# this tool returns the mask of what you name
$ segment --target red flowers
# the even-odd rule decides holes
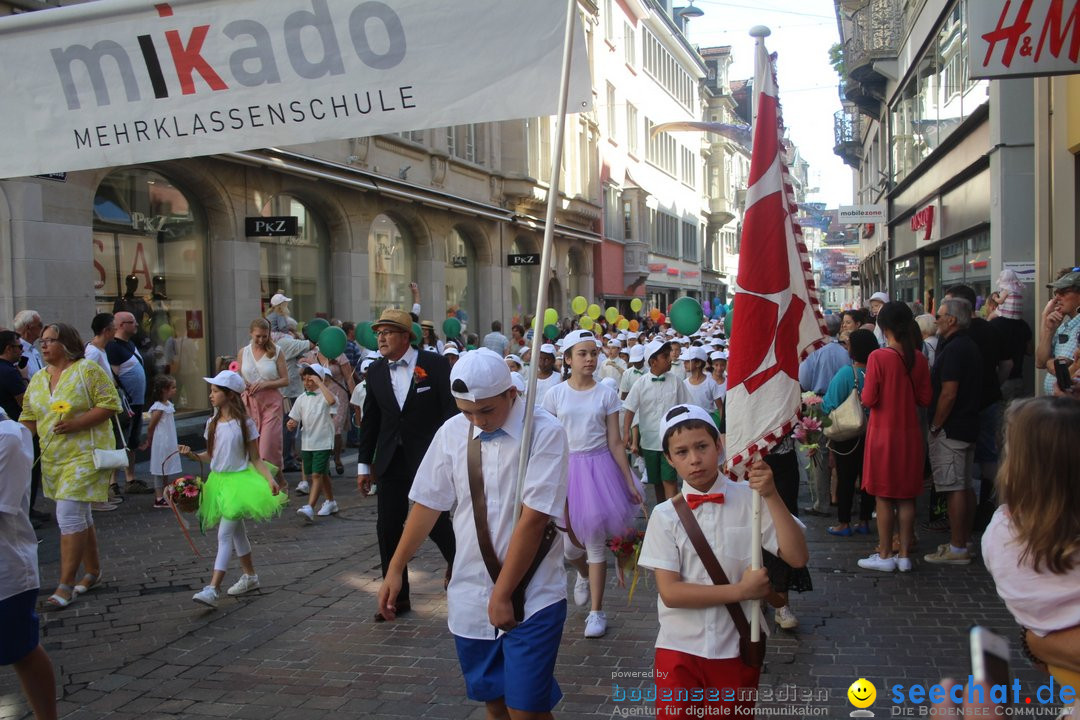
[[[420,383],[424,382],[428,376],[427,372],[420,366],[416,366],[414,370],[414,378],[415,382]]]

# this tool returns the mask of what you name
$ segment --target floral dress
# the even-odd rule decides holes
[[[86,502],[103,502],[107,500],[112,470],[99,471],[94,467],[93,449],[116,449],[111,421],[103,422],[85,431],[58,435],[51,430],[64,417],[74,417],[96,407],[119,412],[121,408],[120,399],[111,378],[92,360],[80,359],[64,370],[54,390],[50,391],[50,375],[47,367],[34,374],[27,388],[20,422],[35,422],[41,448],[42,481],[44,494],[50,499]],[[52,409],[59,406],[64,412]]]

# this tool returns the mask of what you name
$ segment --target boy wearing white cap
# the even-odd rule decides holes
[[[554,345],[549,343],[543,343],[540,348],[537,366],[537,375],[535,395],[533,399],[534,404],[541,404],[548,391],[563,381],[561,375],[555,371],[556,357],[556,349]]]
[[[521,495],[520,515],[515,525],[515,488],[526,406],[513,387],[511,375],[501,355],[482,349],[464,354],[451,371],[451,390],[461,414],[451,417],[438,429],[418,470],[409,497],[414,503],[378,594],[380,615],[393,621],[403,570],[442,513],[457,505],[453,521],[457,544],[452,577],[447,591],[448,625],[453,635],[469,698],[486,703],[489,718],[524,717],[547,717],[562,695],[553,673],[566,615],[566,581],[562,566],[562,544],[554,542],[553,518],[562,518],[566,501],[568,444],[562,427],[548,412],[535,407],[531,451]]]
[[[762,495],[762,546],[794,567],[804,567],[809,557],[802,524],[790,514],[776,490],[770,466],[759,460],[751,467],[747,483],[737,483],[719,475],[718,465],[722,448],[716,426],[704,409],[688,404],[674,407],[665,413],[660,431],[664,452],[684,481],[683,493],[657,506],[651,514],[638,565],[654,570],[658,592],[659,631],[656,642],[655,669],[658,717],[694,717],[751,714],[755,702],[739,689],[758,687],[763,646],[755,648],[749,643],[749,613],[761,611],[758,601],[770,592],[767,570],[749,570],[751,555],[752,490]]]
[[[644,348],[645,361],[650,371],[638,379],[631,389],[623,405],[626,411],[623,421],[624,437],[628,451],[641,456],[645,462],[647,481],[653,485],[658,503],[677,492],[675,471],[662,453],[660,427],[663,414],[674,405],[689,402],[690,396],[684,384],[670,373],[671,363],[671,343],[654,339]],[[631,434],[636,417],[639,431],[636,436]]]
[[[301,372],[305,393],[297,398],[289,413],[288,430],[294,432],[302,426],[301,447],[302,470],[310,479],[309,501],[296,512],[309,523],[314,521],[315,514],[314,507],[322,493],[327,498],[318,512],[318,516],[328,516],[338,511],[328,473],[329,456],[333,450],[335,430],[333,416],[340,410],[336,406],[336,396],[325,386],[325,379],[331,372],[319,363],[302,365]]]
[[[625,400],[634,383],[646,373],[643,369],[645,354],[645,348],[641,345],[635,345],[629,348],[629,365],[621,379],[619,388],[620,398]]]

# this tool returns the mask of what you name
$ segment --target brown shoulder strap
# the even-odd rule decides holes
[[[681,493],[672,498],[671,502],[687,535],[710,577],[715,585],[731,584],[720,563],[713,552],[692,512]],[[749,642],[750,634],[750,626],[740,603],[734,602],[725,605],[740,636],[745,642]]]
[[[472,509],[480,553],[493,583],[497,581],[502,567],[492,543],[486,507],[486,495],[484,489],[481,456],[481,440],[473,435],[473,426],[469,423],[468,428],[467,455],[467,467]]]

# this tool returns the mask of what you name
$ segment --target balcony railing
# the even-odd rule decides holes
[[[844,48],[844,60],[849,76],[860,82],[885,82],[885,77],[872,67],[875,61],[896,59],[903,29],[903,13],[900,0],[866,0],[852,15],[852,35],[848,38]]]
[[[861,115],[850,106],[842,110],[838,111],[834,114],[834,133],[835,139],[834,152],[848,165],[857,169],[863,156]]]

